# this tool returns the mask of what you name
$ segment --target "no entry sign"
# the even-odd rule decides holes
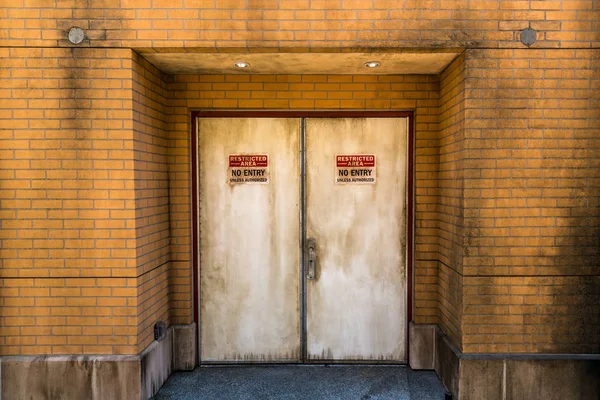
[[[351,154],[349,155],[335,155],[335,184],[376,184],[376,158],[374,154]]]
[[[230,185],[245,184],[269,184],[269,158],[267,154],[247,154],[243,155],[228,155],[228,182]]]

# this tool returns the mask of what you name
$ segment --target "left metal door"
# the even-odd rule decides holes
[[[293,118],[199,118],[198,122],[200,247],[200,327],[201,333],[200,354],[202,362],[297,362],[301,360],[300,269],[300,120]],[[231,155],[268,155],[268,183],[253,182],[243,183],[231,182]]]

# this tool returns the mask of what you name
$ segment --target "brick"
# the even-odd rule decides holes
[[[89,315],[102,316],[116,306],[123,315],[166,314],[170,306],[171,323],[191,322],[189,290],[189,192],[188,108],[316,109],[416,109],[417,118],[417,230],[415,240],[418,261],[414,276],[440,279],[417,285],[415,322],[438,323],[462,350],[491,352],[540,350],[520,318],[511,319],[511,309],[536,314],[538,308],[517,308],[512,303],[548,293],[544,282],[530,287],[522,281],[510,292],[486,293],[492,282],[472,286],[497,308],[467,309],[475,313],[460,320],[461,300],[457,295],[469,275],[566,273],[552,264],[583,265],[594,247],[585,240],[598,233],[576,222],[579,217],[594,226],[594,216],[578,210],[599,202],[590,189],[597,186],[598,155],[590,150],[597,135],[594,63],[598,58],[596,50],[550,49],[554,47],[586,49],[597,47],[597,15],[589,2],[475,1],[465,11],[448,1],[409,2],[403,9],[396,1],[349,1],[263,0],[251,2],[247,10],[236,1],[176,0],[176,9],[162,0],[127,1],[120,10],[109,0],[94,5],[90,34],[97,29],[107,29],[106,36],[94,39],[96,49],[77,48],[75,61],[70,50],[55,47],[64,34],[64,20],[82,15],[82,9],[47,9],[39,1],[12,7],[1,15],[7,35],[0,37],[5,46],[0,53],[12,74],[0,77],[10,83],[10,90],[0,92],[0,119],[10,119],[15,130],[2,154],[13,168],[1,196],[3,253],[3,266],[20,271],[21,278],[49,276],[67,279],[72,283],[48,281],[43,289],[14,286],[25,294],[23,306],[55,307],[59,313],[87,306]],[[420,47],[450,47],[472,38],[481,49],[468,50],[438,76],[306,76],[284,77],[256,75],[214,76],[180,75],[167,78],[143,59],[118,46],[137,48],[254,48],[257,42],[284,49],[319,46],[340,50],[368,46],[409,48],[418,40]],[[71,328],[83,329],[82,343],[22,344],[21,354],[83,352],[135,354],[145,345],[150,322],[143,321],[130,332],[121,332],[110,339],[112,328],[93,330],[86,320],[70,319]],[[169,304],[157,311],[148,305],[138,305],[137,272],[157,269],[169,252],[173,263],[160,272],[163,283],[171,273]],[[530,25],[538,30],[538,49],[524,49],[512,34]],[[163,153],[168,145],[165,110],[172,105],[172,153]],[[172,201],[171,208],[154,205],[145,195]],[[69,79],[70,69],[87,72],[82,79]],[[479,337],[468,334],[476,325],[486,327]],[[32,320],[6,320],[25,329]],[[67,320],[37,318],[39,323],[58,324]],[[109,280],[120,276],[128,276],[134,281]],[[556,256],[554,246],[568,255]],[[493,311],[491,319],[479,311]],[[167,298],[163,289],[156,300]],[[139,184],[150,186],[137,192]]]

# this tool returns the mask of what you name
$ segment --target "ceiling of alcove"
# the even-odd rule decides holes
[[[386,75],[409,74],[439,74],[462,51],[459,49],[445,49],[437,51],[367,52],[321,53],[195,53],[181,52],[146,52],[138,50],[144,58],[164,72],[171,74],[351,74]],[[369,61],[377,61],[382,64],[377,68],[365,68],[364,63]],[[235,68],[234,63],[241,61],[251,64],[247,69]]]

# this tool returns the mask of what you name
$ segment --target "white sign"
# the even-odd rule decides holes
[[[352,154],[350,155],[335,155],[335,184],[376,184],[376,157],[372,154]]]
[[[228,183],[231,185],[246,184],[269,184],[269,157],[265,154],[247,154],[245,155],[229,155],[228,164],[229,166],[227,176]]]

